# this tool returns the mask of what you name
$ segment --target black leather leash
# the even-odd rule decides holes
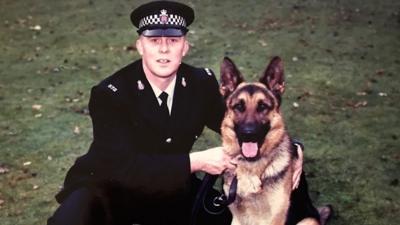
[[[223,193],[218,196],[215,196],[211,201],[207,202],[206,200],[207,194],[212,188],[218,177],[217,175],[206,174],[204,177],[201,185],[195,199],[191,214],[191,225],[195,225],[199,213],[200,207],[203,207],[206,212],[212,215],[219,215],[224,212],[229,204],[235,201],[236,197],[237,183],[237,177],[235,176],[232,181],[229,191],[228,198]]]

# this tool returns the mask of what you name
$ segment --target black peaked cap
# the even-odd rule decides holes
[[[141,30],[146,29],[146,27],[139,27],[142,19],[149,17],[153,15],[159,15],[162,10],[166,10],[168,14],[176,15],[184,19],[186,23],[184,29],[191,24],[194,20],[194,10],[190,7],[182,3],[170,1],[154,1],[142,5],[133,10],[130,16],[131,21],[133,25],[139,29],[139,34]],[[165,25],[162,27],[168,28],[169,25]],[[152,28],[152,25],[147,26]],[[157,26],[160,28],[160,25]]]

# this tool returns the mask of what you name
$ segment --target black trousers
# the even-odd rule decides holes
[[[189,221],[191,210],[189,206],[182,209],[172,209],[173,210],[180,210],[175,212],[173,218],[166,214],[172,210],[165,208],[153,208],[140,202],[133,202],[134,200],[121,201],[122,196],[118,196],[119,200],[104,198],[101,193],[85,187],[81,187],[70,194],[61,204],[52,217],[48,218],[47,225],[130,225],[134,224],[147,225],[189,225]],[[227,208],[221,215],[211,215],[200,209],[196,219],[196,225],[227,225],[231,223],[232,215]],[[192,179],[193,188],[191,192],[190,200],[193,204],[200,182],[196,179]],[[135,204],[140,207],[134,207]],[[150,208],[146,211],[144,208]],[[215,192],[215,190],[210,191]]]

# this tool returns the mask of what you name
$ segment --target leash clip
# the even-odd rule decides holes
[[[213,200],[213,205],[216,207],[220,207],[223,203],[227,201],[227,199],[225,195],[223,194],[219,195],[221,196],[216,196]]]

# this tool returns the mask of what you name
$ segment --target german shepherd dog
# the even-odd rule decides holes
[[[226,57],[221,64],[221,83],[220,90],[226,102],[227,110],[221,127],[223,147],[230,156],[239,158],[236,171],[225,171],[223,190],[227,193],[235,175],[237,179],[237,194],[234,202],[228,206],[233,216],[232,225],[323,225],[329,216],[331,208],[325,208],[319,211],[312,205],[308,192],[304,172],[301,176],[299,187],[292,192],[292,178],[294,170],[293,166],[298,157],[297,149],[293,144],[286,130],[283,118],[280,111],[281,97],[284,91],[284,77],[282,60],[278,57],[273,58],[259,81],[254,83],[246,83],[233,61]]]

